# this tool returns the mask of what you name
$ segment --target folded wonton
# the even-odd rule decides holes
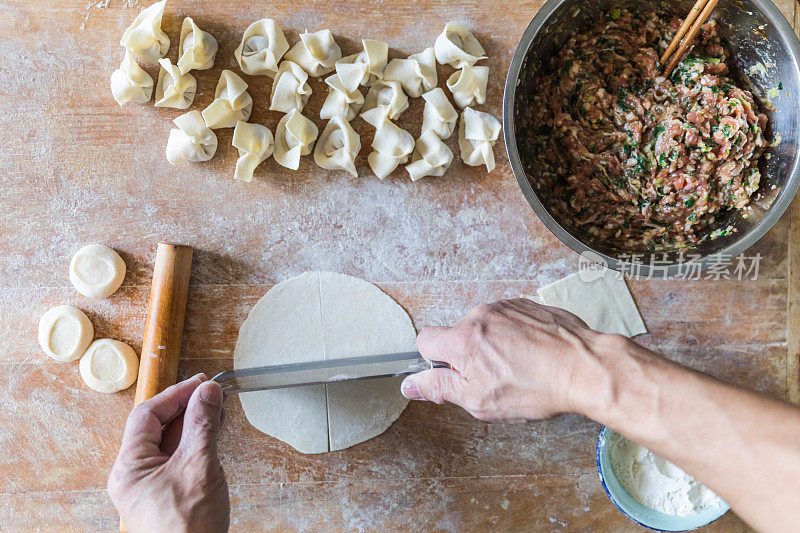
[[[438,80],[433,46],[420,53],[411,55],[406,59],[392,59],[385,68],[383,79],[387,81],[395,81],[400,83],[407,94],[412,97],[419,97],[424,92],[429,91],[436,87]]]
[[[119,68],[112,73],[110,80],[110,85],[113,97],[118,103],[121,106],[129,102],[144,103],[149,101],[152,95],[153,89],[153,81],[149,74],[140,67],[137,63],[134,55],[130,50],[126,49],[124,58]]]
[[[335,170],[340,169],[344,170],[356,177],[358,176],[355,166],[355,159],[361,148],[360,136],[355,132],[347,120],[341,116],[334,116],[327,124],[316,144],[314,151],[314,159],[317,165],[325,169]]]
[[[182,24],[179,46],[177,65],[181,74],[185,74],[192,70],[206,70],[211,68],[214,63],[214,59],[218,49],[218,45],[215,39],[211,34],[200,29],[190,17],[186,17]]]
[[[166,0],[161,0],[142,10],[123,34],[120,44],[148,64],[155,64],[157,60],[165,56],[169,48],[170,38],[162,31],[161,26]]]
[[[220,78],[215,91],[215,98],[210,105],[203,110],[202,115],[208,127],[212,129],[234,127],[238,121],[247,121],[252,111],[253,101],[247,90],[248,84],[233,72],[227,69],[222,71]]]
[[[459,107],[464,108],[473,105],[474,103],[481,104],[485,103],[488,82],[489,68],[485,66],[474,66],[476,67],[465,66],[451,75],[446,82],[447,87],[451,92],[456,103]]]
[[[325,81],[329,88],[329,92],[320,111],[320,118],[325,119],[330,119],[336,116],[342,116],[349,121],[355,118],[362,107],[364,103],[364,95],[359,91],[357,86],[352,90],[348,90],[341,81],[339,74],[334,74],[327,77]]]
[[[314,123],[304,116],[296,109],[292,109],[278,123],[275,135],[274,159],[282,166],[296,171],[299,167],[300,156],[309,154],[318,135],[318,128]]]
[[[359,85],[370,86],[379,79],[383,79],[384,72],[388,61],[388,44],[380,41],[362,39],[363,51],[340,59],[335,65],[336,71],[345,86],[352,91]]]
[[[458,69],[468,66],[474,66],[477,61],[486,58],[484,49],[466,26],[458,22],[452,21],[447,23],[444,30],[436,39],[434,47],[436,60],[443,65],[447,64]]]
[[[404,92],[399,82],[394,82],[378,80],[372,86],[367,93],[364,104],[362,108],[362,115],[366,112],[379,107],[385,107],[387,111],[387,117],[392,120],[396,120],[409,106],[408,98]]]
[[[389,120],[387,114],[387,109],[383,107],[378,107],[361,115],[363,119],[377,129],[372,144],[373,151],[368,155],[367,159],[371,169],[379,179],[385,179],[398,165],[406,163],[414,148],[415,143],[412,135]]]
[[[447,139],[453,134],[458,117],[458,113],[450,102],[441,88],[438,87],[423,94],[422,98],[426,101],[423,112],[423,120],[421,132],[432,131],[438,135],[442,140]]]
[[[462,159],[467,165],[474,166],[485,164],[489,173],[495,168],[495,161],[493,151],[493,147],[502,129],[500,122],[492,115],[466,107],[462,113],[459,128],[459,135],[458,142]]]
[[[342,53],[330,30],[326,29],[311,33],[304,33],[300,35],[301,41],[297,43],[285,53],[285,58],[298,64],[312,76],[316,77],[332,73],[336,62],[342,58]]]
[[[195,78],[190,74],[181,74],[177,66],[172,64],[169,59],[164,58],[157,60],[161,67],[156,87],[155,96],[155,107],[169,107],[179,109],[186,109],[193,103],[197,89],[197,84]]]
[[[277,71],[280,60],[289,49],[289,45],[281,28],[272,19],[264,18],[251,24],[245,31],[240,44],[233,53],[243,72],[250,75],[266,75],[273,78]]]
[[[312,93],[312,89],[307,83],[308,75],[304,69],[292,61],[288,60],[284,60],[280,65],[274,77],[269,108],[271,110],[287,113],[292,109],[296,109],[302,111]]]
[[[239,155],[236,164],[234,179],[251,182],[255,168],[272,154],[274,149],[274,136],[266,126],[238,121],[235,127],[232,140],[232,145],[237,148]]]
[[[194,110],[181,115],[172,121],[177,127],[170,130],[166,151],[166,157],[171,165],[182,165],[188,162],[200,162],[210,160],[217,150],[217,138],[214,132],[207,127],[200,112]]]
[[[405,167],[413,181],[428,176],[442,176],[452,163],[453,157],[453,153],[441,140],[433,131],[427,131],[417,139],[412,157],[412,162]]]

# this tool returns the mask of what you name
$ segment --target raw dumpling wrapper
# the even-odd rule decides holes
[[[462,159],[467,165],[474,166],[485,164],[488,172],[494,171],[495,165],[493,147],[502,129],[500,122],[491,115],[468,107],[463,111],[459,127],[459,137],[458,142]]]
[[[234,368],[238,370],[268,365],[310,362],[416,350],[416,332],[407,312],[376,286],[357,278],[328,272],[309,272],[275,285],[253,308],[240,328],[234,356]],[[408,402],[399,392],[401,378],[385,378],[348,383],[338,383],[265,391],[248,392],[241,395],[241,404],[248,421],[257,429],[290,445],[302,453],[323,453],[343,449],[381,434],[400,414]],[[318,461],[294,456],[296,461]],[[373,442],[369,447],[384,444]]]
[[[408,98],[404,92],[399,82],[394,82],[379,80],[375,82],[367,93],[364,104],[362,108],[362,115],[366,112],[379,107],[386,107],[387,119],[396,120],[409,106]]]
[[[336,62],[342,58],[342,53],[330,30],[327,29],[312,33],[304,33],[300,35],[301,41],[295,44],[285,55],[286,59],[293,61],[298,64],[312,76],[317,77],[333,72]]]
[[[254,124],[238,121],[235,127],[231,144],[238,149],[239,155],[236,165],[234,178],[241,181],[251,182],[255,168],[272,154],[274,149],[274,136],[268,128],[260,124]]]
[[[200,112],[193,110],[177,117],[173,122],[178,128],[173,128],[170,132],[165,154],[170,164],[175,165],[182,165],[188,162],[199,162],[206,161],[212,158],[216,151],[218,142],[215,133],[207,127]]]
[[[342,116],[349,121],[355,118],[362,107],[365,100],[363,94],[359,91],[357,86],[352,90],[348,90],[341,81],[339,74],[334,74],[326,78],[325,82],[329,87],[329,93],[320,111],[320,118],[325,119],[330,119],[336,116]]]
[[[209,33],[202,30],[196,25],[191,17],[186,17],[182,24],[179,46],[178,59],[177,65],[181,74],[185,74],[192,70],[205,70],[209,69],[213,66],[216,53],[218,49],[218,44],[215,38]]]
[[[452,74],[447,80],[446,85],[451,92],[456,103],[459,107],[464,108],[473,105],[474,103],[481,104],[485,103],[488,82],[489,68],[484,66],[479,66],[471,67],[467,66]]]
[[[155,64],[157,60],[165,56],[169,48],[170,38],[162,31],[161,26],[166,0],[161,0],[144,9],[139,13],[131,24],[125,31],[121,39],[120,44],[148,64]]]
[[[110,80],[110,85],[113,97],[117,102],[121,106],[129,102],[144,103],[149,101],[153,92],[153,81],[149,74],[138,65],[132,52],[126,49],[124,58],[119,68],[112,73]]]
[[[197,89],[197,84],[195,78],[190,74],[181,74],[177,66],[172,64],[168,58],[158,59],[158,63],[161,65],[155,95],[155,107],[167,107],[179,109],[186,109],[193,103]]]
[[[560,308],[575,314],[592,329],[607,334],[619,334],[631,337],[648,332],[636,305],[621,273],[595,265],[600,270],[583,270],[539,289],[538,294],[543,304]]]
[[[363,114],[362,118],[377,129],[371,145],[373,150],[367,157],[370,167],[379,179],[385,179],[398,165],[406,163],[415,146],[413,137],[410,133],[396,125],[388,119],[385,108],[376,108]]]
[[[335,63],[336,71],[345,86],[352,91],[359,85],[370,86],[379,79],[383,79],[384,72],[388,61],[388,44],[380,41],[366,39],[362,39],[363,51],[343,58]]]
[[[434,47],[436,60],[443,65],[447,64],[458,69],[468,66],[474,66],[477,61],[486,58],[484,49],[466,26],[458,22],[452,21],[447,23],[443,32],[436,39]]]
[[[422,134],[416,142],[411,163],[405,167],[413,181],[428,176],[442,176],[452,163],[453,155],[452,151],[439,138],[433,131],[429,131]]]
[[[281,165],[292,170],[298,170],[300,157],[309,154],[318,135],[318,128],[314,123],[304,116],[297,109],[293,109],[278,122],[275,137],[274,159]]]
[[[438,135],[442,140],[447,139],[453,134],[458,117],[458,113],[446,96],[443,90],[438,87],[428,92],[423,94],[422,97],[426,102],[424,107],[421,134],[431,130]]]
[[[314,153],[314,159],[318,166],[325,169],[334,170],[341,169],[346,171],[355,177],[358,176],[355,166],[355,159],[361,148],[360,136],[355,132],[347,120],[341,116],[334,116],[327,124],[315,146]]]
[[[253,23],[246,29],[241,42],[235,51],[234,55],[243,72],[250,75],[266,75],[273,78],[277,72],[280,60],[289,49],[289,45],[282,30],[273,19],[265,18]]]
[[[436,64],[433,47],[429,47],[420,53],[411,55],[406,59],[394,59],[389,62],[385,70],[383,79],[387,81],[395,81],[400,83],[407,94],[412,97],[419,97],[424,92],[429,91],[436,87],[438,83]]]
[[[307,84],[308,76],[306,71],[293,61],[285,60],[281,64],[274,77],[272,88],[271,97],[270,110],[287,113],[293,109],[302,111],[306,104],[312,93],[312,88]]]
[[[220,78],[215,91],[215,100],[203,110],[202,115],[208,127],[212,129],[234,127],[238,121],[247,121],[252,111],[253,101],[247,90],[248,84],[233,72],[227,69],[222,71]]]

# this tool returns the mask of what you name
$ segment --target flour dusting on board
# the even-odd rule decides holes
[[[91,2],[87,3],[85,7],[86,11],[83,21],[80,26],[79,29],[80,32],[84,32],[86,28],[86,24],[89,20],[91,15],[90,11],[92,8],[96,8],[103,9],[108,7],[110,3],[110,0],[99,0],[95,2]]]

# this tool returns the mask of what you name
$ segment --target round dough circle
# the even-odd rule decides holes
[[[374,285],[358,278],[327,272],[308,272],[277,284],[256,303],[240,330],[234,355],[234,368],[239,369],[268,365],[307,362],[339,358],[403,352],[416,350],[416,333],[408,314],[393,300]],[[399,391],[402,378],[385,378],[357,382],[320,385],[243,393],[240,398],[247,419],[257,429],[283,441],[303,453],[320,453],[343,449],[381,434],[398,418],[408,403]]]
[[[126,265],[117,252],[104,245],[95,243],[84,246],[73,255],[69,267],[69,279],[79,293],[87,297],[100,298],[106,298],[115,292],[121,285],[126,273]]]
[[[87,386],[96,391],[106,393],[113,393],[126,389],[132,385],[137,377],[139,362],[137,355],[130,346],[120,341],[109,339],[99,339],[91,344],[81,359],[79,365],[80,374]]]
[[[38,329],[38,340],[41,347],[48,356],[60,362],[74,361],[82,356],[91,343],[94,335],[93,325],[89,319],[81,310],[69,305],[63,305],[52,308],[44,313],[40,319]]]

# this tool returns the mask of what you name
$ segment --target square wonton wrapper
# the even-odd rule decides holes
[[[590,328],[605,333],[617,333],[629,337],[648,332],[622,275],[615,271],[606,269],[601,277],[589,282],[582,281],[580,274],[574,274],[538,290],[539,295],[546,305],[562,308],[580,317]]]

